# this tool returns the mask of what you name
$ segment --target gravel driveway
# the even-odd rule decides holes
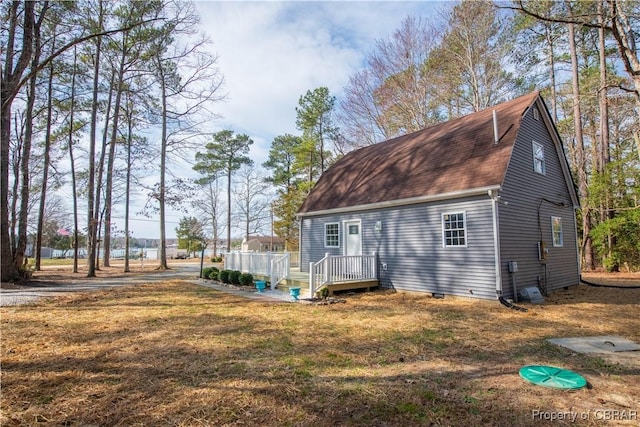
[[[78,279],[68,283],[58,284],[52,286],[42,285],[35,282],[32,286],[15,289],[0,289],[0,306],[12,306],[30,303],[44,297],[51,297],[76,292],[90,291],[123,286],[127,286],[150,283],[174,279],[192,279],[192,283],[249,298],[254,298],[287,301],[291,301],[290,293],[277,290],[268,290],[262,293],[244,291],[220,285],[212,281],[198,279],[200,265],[192,264],[183,264],[173,267],[169,271],[146,274],[138,274],[134,276],[127,277],[90,279],[86,278]]]
[[[34,284],[34,286],[24,287],[17,289],[0,289],[0,306],[10,306],[30,303],[40,298],[56,296],[74,292],[90,291],[121,286],[128,286],[161,281],[178,278],[185,279],[197,279],[199,272],[199,265],[193,264],[183,264],[165,272],[159,273],[142,274],[129,277],[107,278],[85,278],[62,284],[58,284],[51,286]]]

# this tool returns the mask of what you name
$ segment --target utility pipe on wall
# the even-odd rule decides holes
[[[493,110],[493,118],[494,138],[494,144],[498,144],[499,142],[498,123],[497,118],[497,114],[496,110]]]
[[[500,252],[499,229],[499,218],[497,202],[498,204],[498,192],[494,190],[489,190],[488,195],[491,201],[493,222],[494,248],[495,266],[495,270],[496,292],[498,296],[502,296],[502,285],[501,262]]]

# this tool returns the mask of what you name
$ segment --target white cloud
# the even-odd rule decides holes
[[[327,86],[333,95],[340,96],[348,78],[360,68],[366,53],[372,49],[376,39],[385,38],[396,29],[407,15],[433,9],[436,4],[420,2],[205,2],[195,3],[201,17],[201,27],[214,43],[213,48],[220,55],[219,66],[225,77],[225,89],[229,95],[228,99],[217,107],[224,117],[219,120],[219,129],[226,128],[250,135],[256,142],[252,150],[257,165],[266,160],[270,142],[275,136],[287,133],[298,134],[295,124],[295,108],[301,95],[320,86]]]
[[[384,1],[318,2],[296,1],[285,2],[265,1],[252,2],[238,1],[201,1],[195,3],[201,19],[200,29],[211,38],[213,50],[219,54],[218,66],[225,79],[224,91],[228,93],[228,99],[215,106],[223,117],[215,122],[215,130],[228,129],[247,134],[254,140],[250,155],[258,168],[266,160],[273,137],[287,133],[297,134],[295,109],[299,98],[308,91],[325,85],[333,95],[340,97],[348,79],[362,67],[365,56],[374,48],[376,40],[386,38],[399,27],[403,19],[410,14],[429,18],[440,5],[436,2],[414,1],[404,2]],[[155,218],[131,222],[137,237],[158,237],[159,233]],[[183,214],[171,211],[166,235],[174,237],[176,223]]]

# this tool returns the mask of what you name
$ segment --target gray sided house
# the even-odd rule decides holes
[[[538,286],[544,293],[579,283],[579,267],[575,212],[579,203],[560,139],[542,98],[535,92],[485,110],[351,152],[326,170],[299,210],[300,228],[300,264],[303,271],[326,254],[337,255],[377,254],[379,285],[400,290],[493,299],[497,296],[513,298],[515,289]]]

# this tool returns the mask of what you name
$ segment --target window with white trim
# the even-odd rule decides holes
[[[563,236],[562,221],[561,217],[551,216],[552,236],[553,247],[563,247]]]
[[[324,239],[326,248],[335,248],[339,247],[339,223],[326,223],[325,226]]]
[[[544,152],[544,147],[542,144],[532,141],[533,156],[534,172],[545,175],[546,171]]]
[[[538,109],[534,107],[533,110],[533,116],[535,120],[540,120],[540,114]]]
[[[466,247],[466,216],[464,212],[458,212],[454,213],[446,213],[442,214],[443,242],[444,247]]]

